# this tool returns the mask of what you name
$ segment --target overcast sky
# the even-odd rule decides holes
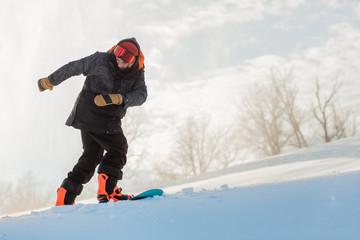
[[[179,1],[161,0],[137,1],[98,0],[94,1],[82,0],[69,1],[55,0],[39,1],[3,0],[0,12],[0,48],[1,116],[0,165],[3,173],[0,180],[13,179],[29,169],[41,177],[61,181],[68,169],[63,169],[75,163],[81,152],[80,138],[78,130],[66,127],[64,123],[82,86],[84,77],[75,77],[57,87],[51,92],[38,93],[36,83],[37,79],[47,76],[67,62],[89,55],[96,51],[106,51],[123,38],[136,36],[145,55],[146,77],[149,90],[149,99],[143,108],[149,115],[149,123],[166,126],[174,124],[163,119],[177,119],[178,115],[198,111],[207,111],[223,116],[232,111],[232,103],[236,102],[244,86],[253,82],[262,81],[271,67],[283,66],[294,69],[294,76],[305,93],[310,83],[318,76],[324,85],[337,79],[343,82],[343,103],[358,111],[360,82],[360,5],[358,1],[328,0],[204,0],[200,1],[186,0]]]

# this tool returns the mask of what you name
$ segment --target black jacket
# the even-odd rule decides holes
[[[144,103],[147,97],[147,88],[145,83],[144,74],[143,58],[139,55],[131,68],[123,71],[118,68],[114,54],[110,51],[108,52],[97,52],[87,57],[69,63],[60,68],[48,77],[51,83],[56,86],[65,80],[73,76],[83,74],[86,78],[82,91],[79,94],[69,118],[67,120],[66,125],[75,127],[75,128],[97,133],[115,134],[121,132],[121,119],[125,116],[127,107],[138,106]],[[111,93],[118,93],[122,94],[124,100],[122,105],[112,105],[101,107],[95,105],[94,100],[95,96],[99,94],[107,95]],[[131,41],[135,43],[138,48],[140,54],[140,48],[135,38],[131,38],[120,41]]]

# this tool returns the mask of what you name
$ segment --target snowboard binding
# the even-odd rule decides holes
[[[109,178],[106,174],[102,173],[101,172],[98,177],[99,186],[97,198],[100,204],[101,203],[106,203],[110,201],[111,199],[115,202],[122,200],[129,200],[133,195],[124,194],[122,193],[122,189],[117,186],[114,187],[111,193],[109,193],[109,181],[108,183]]]

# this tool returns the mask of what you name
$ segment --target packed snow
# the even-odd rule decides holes
[[[96,239],[100,238],[125,239],[260,239],[327,239],[360,239],[360,233],[360,137],[351,138],[302,150],[296,152],[241,165],[181,182],[171,186],[163,186],[166,195],[138,201],[111,202],[107,204],[96,204],[94,199],[71,206],[54,207],[49,209],[34,211],[27,213],[3,216],[0,221],[0,240],[27,239]]]

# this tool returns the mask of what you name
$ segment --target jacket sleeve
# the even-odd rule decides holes
[[[78,60],[70,62],[61,67],[53,73],[52,74],[48,76],[50,83],[56,86],[57,85],[69,78],[73,76],[76,76],[82,74],[87,75],[87,73],[91,67],[96,61],[101,53],[97,52],[96,53]]]
[[[147,87],[145,83],[144,69],[142,68],[139,72],[139,79],[135,81],[131,92],[124,94],[124,108],[126,108],[134,106],[139,106],[143,104],[146,101],[147,97]]]

